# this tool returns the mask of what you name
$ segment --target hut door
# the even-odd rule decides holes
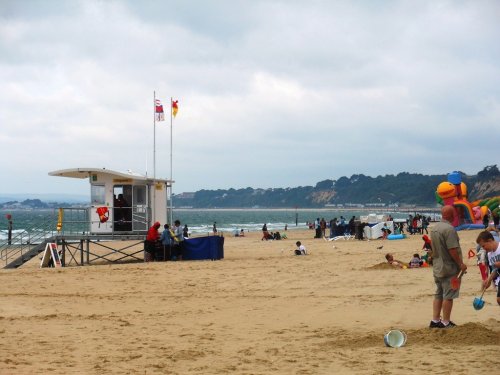
[[[132,192],[132,231],[146,231],[148,228],[148,213],[149,211],[147,195],[147,185],[134,185]]]
[[[114,185],[113,188],[114,201],[113,208],[114,230],[115,232],[120,231],[132,231],[132,209],[131,205],[132,195],[132,185]]]

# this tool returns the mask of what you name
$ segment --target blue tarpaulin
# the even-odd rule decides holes
[[[207,236],[201,237],[191,238],[184,240],[184,247],[183,260],[218,260],[224,258],[224,237],[220,236]]]

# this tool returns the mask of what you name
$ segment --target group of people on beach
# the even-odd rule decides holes
[[[497,211],[493,211],[490,216],[487,212],[484,216],[483,219],[483,224],[485,229],[489,227],[490,225],[491,220],[493,221],[493,225],[495,228],[499,228],[500,222],[500,217]]]
[[[453,306],[453,300],[459,297],[460,283],[453,282],[467,271],[467,265],[464,264],[458,235],[454,228],[451,224],[456,214],[454,206],[443,206],[442,211],[442,220],[431,229],[431,233],[433,264],[433,273],[436,286],[436,290],[433,302],[433,316],[429,328],[449,328],[457,325],[450,319]],[[482,274],[482,285],[484,290],[490,287],[493,282],[497,290],[497,304],[500,305],[500,243],[498,233],[498,226],[489,227],[489,222],[488,227],[479,233],[476,242],[480,249],[484,250],[487,256],[485,258],[488,265],[486,274]]]
[[[430,229],[430,236],[423,235],[424,244],[423,248],[426,252],[426,258],[421,257],[417,254],[407,263],[394,259],[393,255],[389,253],[385,256],[388,263],[395,267],[402,268],[414,268],[421,267],[425,264],[432,265],[435,289],[432,305],[432,317],[428,327],[432,329],[441,329],[452,328],[457,325],[451,320],[454,299],[459,298],[460,284],[459,279],[467,270],[467,266],[464,262],[458,234],[452,225],[456,212],[454,206],[444,206],[441,212],[443,218]],[[494,225],[479,233],[476,240],[478,253],[478,265],[484,265],[486,270],[482,274],[482,285],[484,290],[494,284],[497,289],[497,304],[500,305],[500,237],[498,233],[498,226]]]
[[[264,223],[262,230],[263,235],[261,239],[262,241],[265,240],[278,240],[287,239],[287,237],[286,233],[281,234],[279,231],[273,232],[268,231],[267,224],[268,223]],[[287,225],[285,225],[285,233],[287,230]]]
[[[340,220],[336,217],[327,222],[324,218],[318,218],[313,222],[307,222],[306,224],[309,229],[315,229],[315,234],[314,238],[323,238],[327,236],[327,229],[329,229],[329,237],[333,238],[337,236],[341,236],[346,234],[355,235],[355,215],[348,221],[342,216],[340,216]]]
[[[431,218],[419,214],[414,215],[409,215],[405,222],[401,221],[393,221],[394,231],[395,234],[405,234],[405,231],[412,235],[416,235],[420,234],[421,235],[425,234],[429,234],[428,229],[429,225],[431,221]],[[391,217],[386,221],[392,221]]]
[[[394,256],[390,253],[386,253],[385,257],[388,263],[392,266],[399,268],[407,269],[408,268],[412,268],[427,267],[428,265],[420,256],[418,253],[413,254],[412,258],[409,262],[405,262],[398,260],[394,259]]]
[[[171,228],[169,224],[164,224],[162,234],[159,230],[161,226],[161,222],[155,222],[148,230],[145,242],[145,252],[144,261],[147,262],[159,260],[172,260],[174,261],[183,259],[183,254],[184,248],[183,243],[184,239],[188,237],[188,230],[187,225],[182,229],[180,220],[175,220],[173,228]]]
[[[410,235],[421,234],[421,235],[429,233],[427,229],[432,218],[417,214],[414,216],[410,215],[406,221],[406,226],[407,230]],[[401,230],[403,231],[403,226],[401,226]]]
[[[422,255],[417,254],[419,253],[414,253],[411,260],[408,262],[403,262],[395,259],[391,253],[386,253],[385,258],[389,264],[395,267],[400,268],[415,268],[433,266],[432,251],[432,241],[427,235],[423,235],[422,238],[424,242],[422,249],[425,253]]]

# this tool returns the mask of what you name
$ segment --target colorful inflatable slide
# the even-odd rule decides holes
[[[484,228],[483,220],[487,214],[490,220],[492,214],[500,214],[500,196],[469,202],[467,198],[467,185],[461,181],[461,174],[455,171],[448,174],[448,180],[439,184],[436,191],[436,199],[439,204],[444,205],[450,205],[455,207],[456,211],[455,219],[452,224],[457,230],[466,229],[479,229]]]

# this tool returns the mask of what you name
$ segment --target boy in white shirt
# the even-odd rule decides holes
[[[300,241],[297,241],[296,243],[297,249],[295,251],[295,255],[307,255],[307,251],[304,245],[302,245]]]
[[[481,232],[477,238],[476,242],[487,252],[489,266],[492,267],[492,271],[487,279],[483,282],[483,286],[486,290],[490,286],[493,280],[497,290],[497,302],[500,306],[500,288],[499,284],[500,280],[500,242],[496,241],[493,236],[491,232],[486,230]]]

